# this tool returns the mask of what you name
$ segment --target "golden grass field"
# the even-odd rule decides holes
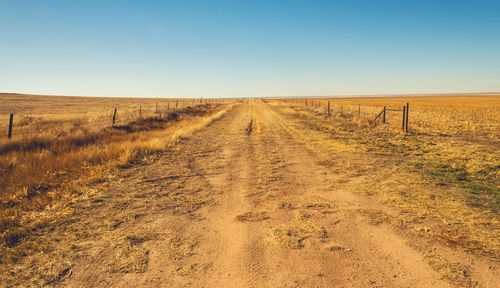
[[[418,287],[450,287],[496,287],[500,255],[500,95],[418,96],[363,98],[309,98],[224,100],[216,99],[156,99],[61,97],[9,94],[0,94],[0,276],[7,278],[6,287],[60,284],[68,287],[83,285],[106,286],[150,279],[171,287],[191,286],[218,287],[234,282],[236,286],[271,287],[282,284],[328,287],[331,283],[368,287],[376,280],[383,287],[399,287],[413,282]],[[409,102],[409,133],[402,132],[402,112],[388,111],[386,124],[371,123],[383,107],[400,108]],[[8,113],[14,113],[14,138],[6,140]],[[115,127],[110,126],[113,108],[119,108]],[[265,273],[279,270],[281,282]],[[321,273],[310,267],[327,267]],[[327,115],[327,102],[331,106],[331,115]],[[363,276],[354,280],[349,273]],[[92,263],[104,263],[102,267],[94,267]]]
[[[5,94],[0,96],[0,101],[5,104],[0,107],[0,115],[2,139],[0,143],[0,208],[0,233],[2,241],[9,246],[15,245],[25,232],[44,224],[45,219],[39,219],[35,222],[23,223],[22,216],[31,211],[39,211],[57,201],[72,201],[74,194],[81,186],[91,182],[111,169],[125,166],[140,159],[160,152],[182,137],[202,127],[217,117],[222,110],[219,104],[205,104],[206,101],[187,99],[132,99],[77,97],[61,97]],[[8,113],[14,113],[14,127],[12,140],[7,139]],[[112,110],[118,106],[117,121],[112,129]],[[170,127],[176,121],[175,130]],[[158,103],[158,113],[156,113],[156,103]],[[139,115],[139,107],[141,107],[141,119]]]
[[[8,127],[9,113],[15,113],[13,140],[41,136],[56,136],[63,137],[68,134],[73,134],[81,131],[85,132],[94,131],[111,126],[113,110],[117,107],[116,125],[125,124],[141,117],[146,118],[161,115],[175,110],[207,103],[214,100],[208,100],[200,98],[194,99],[165,99],[129,98],[61,97],[0,93],[1,106],[0,111],[0,142],[5,144]]]

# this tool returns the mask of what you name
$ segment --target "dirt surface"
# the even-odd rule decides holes
[[[90,188],[95,190],[94,196],[77,206],[66,222],[41,232],[40,241],[47,245],[47,252],[32,259],[32,266],[14,267],[12,271],[24,285],[48,281],[52,286],[71,287],[351,287],[492,287],[498,282],[498,263],[456,251],[439,254],[441,263],[460,263],[467,268],[457,268],[463,279],[455,282],[443,276],[442,270],[453,266],[438,265],[412,243],[415,239],[405,236],[374,216],[395,213],[391,209],[364,196],[343,188],[346,182],[356,185],[356,181],[344,174],[335,172],[342,164],[325,165],[290,132],[295,123],[264,102],[253,101],[237,105],[218,121],[178,145],[176,149],[146,163],[123,170]],[[53,275],[51,279],[33,278],[34,273]],[[50,263],[50,259],[61,259],[59,263]]]

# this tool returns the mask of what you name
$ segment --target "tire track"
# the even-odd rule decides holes
[[[222,137],[218,137],[220,149],[224,159],[225,167],[223,174],[219,177],[207,177],[214,189],[222,192],[217,200],[220,205],[204,212],[202,216],[208,220],[204,225],[207,232],[207,245],[201,250],[214,251],[208,258],[213,262],[213,273],[218,277],[210,277],[199,286],[218,287],[257,287],[263,278],[264,271],[262,267],[264,252],[258,223],[237,221],[237,217],[251,211],[255,208],[248,200],[247,196],[250,192],[255,180],[255,159],[253,147],[253,128],[254,122],[252,112],[246,105],[237,108],[234,114],[225,121],[218,123],[214,128],[226,127]],[[215,243],[223,243],[223,246],[213,245]],[[201,168],[207,163],[198,163]]]
[[[247,281],[246,283],[248,287],[257,287],[260,283],[262,286],[264,271],[262,266],[264,258],[264,247],[262,243],[262,237],[260,234],[260,225],[257,223],[247,223],[248,241],[245,249],[246,255],[246,266]],[[250,109],[250,120],[246,132],[247,132],[246,145],[248,163],[250,164],[248,177],[246,191],[243,197],[247,198],[248,193],[251,191],[253,185],[256,181],[257,174],[256,173],[256,161],[254,145],[255,137],[259,134],[253,133],[253,127],[255,124],[255,119],[253,103]],[[256,209],[255,205],[249,204],[253,211]]]

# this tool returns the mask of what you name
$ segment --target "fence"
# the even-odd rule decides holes
[[[318,109],[328,117],[338,115],[342,117],[348,117],[348,116],[361,118],[362,110],[368,110],[373,113],[374,106],[363,106],[360,104],[342,105],[344,104],[336,105],[335,106],[332,100],[297,99],[277,99],[277,100],[296,105],[304,106],[310,109]],[[385,106],[376,114],[368,114],[366,111],[364,117],[376,117],[369,121],[369,123],[372,127],[382,124],[388,124],[388,112],[394,112],[401,113],[399,117],[402,131],[409,133],[409,103],[406,103],[402,108],[389,108]],[[346,111],[347,106],[350,111]]]
[[[409,103],[405,103],[407,104],[401,108],[403,109],[392,108],[388,108],[384,106],[381,112],[372,120],[371,124],[374,125],[378,125],[377,120],[381,119],[382,124],[386,124],[387,122],[387,113],[391,111],[394,112],[401,112],[402,118],[402,122],[401,120],[402,126],[402,130],[406,133],[408,133],[409,108]]]
[[[130,122],[145,118],[154,117],[161,117],[167,113],[177,110],[212,103],[224,103],[224,100],[196,98],[198,99],[187,99],[165,102],[161,102],[142,104],[118,105],[99,108],[94,107],[86,111],[64,113],[64,109],[56,113],[44,112],[43,114],[37,113],[10,113],[6,115],[0,115],[0,142],[43,135],[63,136],[78,130],[93,131],[113,126],[126,124]]]

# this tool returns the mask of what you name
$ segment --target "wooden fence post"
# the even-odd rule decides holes
[[[360,117],[360,110],[361,112],[360,108],[360,104],[358,104],[358,117]]]
[[[8,137],[8,139],[11,139],[12,138],[13,122],[13,113],[10,113],[9,122]]]
[[[139,118],[142,118],[142,106],[140,106],[139,109]]]
[[[113,127],[115,124],[116,118],[117,108],[115,107],[114,109],[112,121]]]
[[[155,111],[156,115],[158,112],[158,102],[156,102]]]
[[[402,129],[404,132],[405,128],[405,120],[406,110],[406,106],[403,106],[402,113]]]
[[[386,106],[384,106],[383,113],[383,124],[386,124]]]
[[[176,109],[178,109],[179,104],[179,100],[176,100]]]
[[[406,106],[406,123],[405,132],[408,133],[409,119],[409,103],[407,103]]]
[[[331,114],[330,101],[328,101],[328,116],[332,115]]]

